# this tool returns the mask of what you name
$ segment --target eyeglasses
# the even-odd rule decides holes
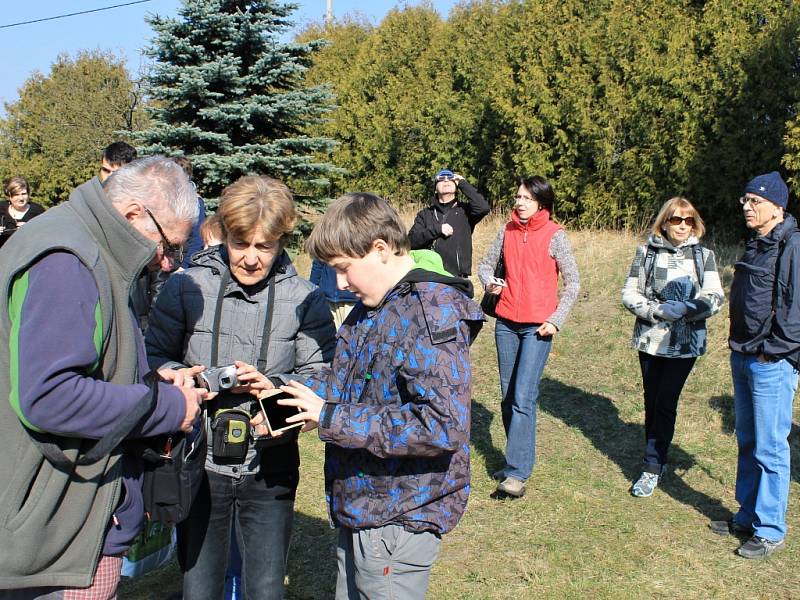
[[[690,227],[694,227],[696,222],[694,217],[687,217],[673,216],[666,220],[671,225],[677,226],[684,222]]]
[[[537,201],[536,200],[536,199],[531,197],[520,195],[519,194],[514,196],[514,199],[515,203],[520,204],[531,204]]]
[[[763,198],[752,196],[743,196],[739,198],[740,204],[744,206],[749,202],[751,206],[755,207],[768,200]]]
[[[162,239],[162,248],[164,255],[170,258],[177,263],[182,263],[184,258],[184,249],[181,245],[175,244],[169,241],[160,225],[152,213],[147,207],[143,207],[145,211],[154,223]]]

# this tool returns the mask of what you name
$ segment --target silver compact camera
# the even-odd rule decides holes
[[[239,385],[239,381],[236,372],[236,368],[233,364],[226,366],[208,368],[195,376],[196,385],[211,392],[218,392],[230,389]]]

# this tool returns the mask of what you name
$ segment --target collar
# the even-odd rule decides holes
[[[536,230],[540,229],[550,222],[550,212],[546,209],[540,209],[538,212],[528,219],[527,223],[523,224],[520,219],[516,211],[512,211],[511,220],[516,226],[516,227],[521,229]]]
[[[97,177],[77,187],[70,195],[69,205],[83,222],[100,247],[109,255],[121,277],[126,281],[133,282],[156,254],[157,244],[144,236],[130,224],[120,212],[116,210],[106,195]]]

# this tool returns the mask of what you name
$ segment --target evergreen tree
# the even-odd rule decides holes
[[[149,17],[148,22],[157,33],[146,54],[156,61],[148,80],[153,126],[136,137],[144,154],[190,155],[200,192],[209,197],[217,197],[222,189],[240,176],[249,173],[259,173],[282,178],[301,191],[327,184],[327,177],[339,171],[323,159],[335,145],[329,138],[309,136],[306,131],[309,126],[319,122],[332,105],[332,96],[326,86],[304,87],[304,74],[310,64],[311,56],[324,43],[318,40],[305,43],[284,43],[279,38],[292,25],[288,18],[298,5],[271,0],[183,0],[178,18]]]

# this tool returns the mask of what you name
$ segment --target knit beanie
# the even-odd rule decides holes
[[[767,174],[759,175],[754,178],[745,186],[744,193],[750,193],[765,198],[775,204],[785,209],[788,202],[788,189],[786,184],[780,175],[776,170]]]

